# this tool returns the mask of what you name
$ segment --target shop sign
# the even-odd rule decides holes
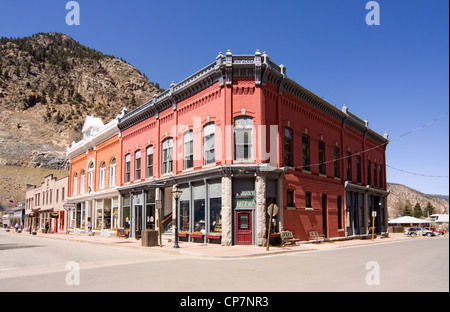
[[[236,207],[247,207],[254,206],[253,202],[253,198],[236,198],[235,201]]]

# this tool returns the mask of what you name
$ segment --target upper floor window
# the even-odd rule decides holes
[[[203,131],[204,137],[204,165],[209,165],[207,164],[215,163],[215,125],[214,123],[210,123],[205,126]]]
[[[135,153],[135,173],[134,177],[135,181],[141,179],[141,151],[139,150],[138,149]]]
[[[336,178],[340,178],[340,150],[339,148],[335,146],[334,149],[334,175]]]
[[[383,188],[383,178],[382,171],[382,167],[380,164],[378,168],[379,178],[379,187],[382,188]]]
[[[152,145],[148,147],[147,148],[146,152],[147,156],[146,173],[146,177],[149,178],[153,176],[153,147]]]
[[[377,165],[374,161],[373,166],[373,180],[374,180],[373,182],[375,187],[379,186],[378,185],[378,180],[377,169]]]
[[[88,167],[88,190],[91,191],[93,190],[94,180],[95,166],[93,162],[91,162]]]
[[[184,165],[184,169],[194,168],[193,167],[193,131],[186,131],[183,137],[184,146],[183,153]]]
[[[311,171],[310,170],[310,143],[309,136],[308,136],[305,134],[303,134],[302,137],[302,166],[303,170]]]
[[[77,183],[78,177],[77,173],[75,173],[73,179],[73,195],[77,195]],[[38,203],[37,204],[38,206]]]
[[[357,177],[357,183],[361,183],[362,182],[361,179],[361,158],[360,156],[356,156],[356,161]]]
[[[102,162],[100,166],[99,179],[99,188],[101,189],[105,188],[106,174],[106,166],[105,162]]]
[[[234,156],[235,160],[248,160],[246,161],[252,160],[253,156],[253,118],[245,116],[235,118],[234,131],[234,136],[235,154]]]
[[[367,167],[367,183],[368,185],[372,185],[371,174],[371,164],[370,160],[368,160],[366,161]]]
[[[352,181],[352,169],[351,171],[352,167],[351,154],[350,152],[347,152],[347,158],[346,156],[347,162],[347,179],[348,181]]]
[[[167,138],[167,139],[163,141],[162,158],[162,174],[164,174],[171,173],[173,169],[172,164],[173,166],[173,139],[171,138]]]
[[[80,194],[83,194],[85,190],[85,172],[86,171],[82,170],[80,176]]]
[[[109,186],[115,186],[116,174],[116,160],[117,159],[113,158],[110,163],[109,183]]]
[[[326,174],[325,154],[325,144],[323,141],[319,141],[318,145],[319,159],[319,173],[322,174]]]
[[[292,145],[293,139],[293,133],[291,129],[289,128],[284,128],[284,146],[285,166],[293,166],[293,143]]]
[[[130,178],[131,164],[131,158],[130,154],[127,154],[125,157],[125,173],[124,182],[126,183],[130,182]]]

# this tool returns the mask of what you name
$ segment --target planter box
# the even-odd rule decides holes
[[[183,237],[185,238],[189,235],[186,233],[178,233],[178,237]]]
[[[208,234],[206,236],[207,239],[221,239],[222,236],[219,234],[220,235]]]
[[[203,234],[190,234],[190,237],[193,238],[203,238]]]

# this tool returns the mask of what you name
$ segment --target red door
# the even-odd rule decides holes
[[[250,211],[236,211],[236,244],[239,245],[251,245],[252,243],[252,212]]]

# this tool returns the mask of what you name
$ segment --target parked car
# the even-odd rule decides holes
[[[432,227],[426,227],[425,229],[432,231],[434,236],[443,235],[444,235],[444,231],[442,230],[437,230],[436,228]]]
[[[428,228],[423,228],[422,231],[422,236],[425,236],[430,237],[435,236],[435,232],[434,234],[433,230],[431,230]]]
[[[406,228],[404,234],[409,236],[413,236],[411,237],[417,236],[419,231],[422,231],[422,228],[418,227],[409,227],[411,228]]]

